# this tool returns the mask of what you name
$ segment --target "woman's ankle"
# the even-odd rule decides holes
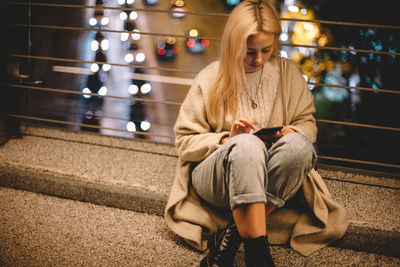
[[[245,259],[246,267],[270,266],[275,266],[270,251],[268,240],[266,236],[260,236],[256,238],[248,238],[243,240],[244,244],[245,254]]]

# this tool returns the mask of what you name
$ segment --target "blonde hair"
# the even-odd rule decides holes
[[[271,33],[275,35],[275,40],[274,49],[272,57],[279,57],[279,37],[281,33],[281,28],[277,13],[267,1],[259,0],[245,0],[235,7],[228,19],[222,36],[221,45],[221,53],[219,59],[220,63],[216,83],[209,94],[209,108],[211,121],[217,121],[218,113],[222,105],[225,112],[232,115],[236,114],[238,89],[245,78],[244,65],[244,58],[247,52],[247,40],[249,36],[262,32]]]

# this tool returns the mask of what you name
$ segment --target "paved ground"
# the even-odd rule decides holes
[[[202,256],[199,252],[190,249],[178,238],[168,230],[161,216],[173,177],[176,160],[175,150],[171,145],[87,133],[37,127],[23,127],[23,138],[10,140],[0,148],[0,224],[0,265],[16,266],[196,266]],[[308,257],[303,257],[286,247],[273,246],[273,255],[278,266],[337,266],[341,265],[400,266],[400,218],[399,214],[400,200],[400,180],[393,178],[377,177],[320,169],[327,185],[336,200],[348,209],[351,221],[350,228],[343,239],[331,246],[321,250]],[[243,263],[241,252],[238,256],[238,264]]]
[[[196,266],[203,255],[188,248],[185,244],[169,231],[162,217],[71,200],[7,188],[0,188],[0,214],[1,218],[0,231],[1,240],[0,245],[0,265],[11,266]],[[319,251],[308,257],[304,257],[285,247],[275,246],[271,250],[277,266],[347,266],[351,265],[376,266],[399,266],[400,262],[399,258],[332,247],[328,247]],[[242,251],[238,256],[238,267],[243,261]]]

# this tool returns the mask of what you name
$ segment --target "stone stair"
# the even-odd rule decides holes
[[[144,244],[136,238],[131,237],[135,248],[140,243],[140,251],[149,247],[155,248],[155,252],[141,251],[136,265],[135,260],[127,256],[123,265],[138,266],[144,262],[154,262],[150,266],[196,266],[202,255],[190,249],[166,227],[162,217],[170,187],[172,183],[177,159],[175,148],[171,145],[152,142],[143,140],[106,136],[98,134],[24,125],[21,130],[23,138],[10,140],[0,148],[0,178],[1,194],[27,195],[31,198],[50,199],[82,208],[101,209],[106,214],[118,211],[129,217],[146,218],[159,226],[154,229],[149,229],[145,221],[142,225],[132,225],[135,229],[143,227],[143,235],[148,230],[149,243]],[[338,171],[320,167],[319,170],[334,198],[349,210],[350,227],[342,239],[308,257],[304,257],[284,246],[273,246],[273,254],[278,266],[331,265],[399,265],[400,261],[400,180],[395,177],[378,177],[357,173]],[[10,249],[18,251],[17,247],[8,247],[4,245],[6,240],[0,235],[1,242],[0,249],[0,265],[3,258],[6,265],[13,265]],[[12,209],[4,203],[0,205],[2,219],[12,213]],[[133,247],[123,238],[120,249],[130,251]],[[24,258],[36,256],[21,252],[24,256],[15,260],[24,266]],[[47,208],[33,207],[34,213],[41,218],[39,210],[43,213]],[[100,255],[90,265],[99,265],[103,263]],[[91,232],[90,222],[72,228],[86,227]],[[243,263],[242,250],[238,256],[238,266]],[[42,203],[50,210],[55,208],[48,203]],[[51,265],[52,259],[47,259],[43,265]],[[14,203],[14,207],[20,205],[22,210],[26,209],[23,204]],[[116,242],[122,237],[109,238],[112,242]],[[33,224],[34,231],[40,231],[37,224]],[[12,237],[18,240],[27,233]],[[60,265],[71,265],[61,259]],[[123,230],[126,226],[118,225],[124,235]],[[63,213],[57,220],[68,215]],[[71,249],[67,246],[60,252]],[[66,238],[65,233],[59,239]],[[90,242],[101,242],[97,239]],[[24,212],[16,217],[23,216]],[[28,221],[38,221],[34,219]]]

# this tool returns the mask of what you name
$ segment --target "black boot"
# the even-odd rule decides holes
[[[201,260],[200,267],[209,267],[213,266],[220,267],[233,267],[235,256],[242,241],[235,224],[232,224],[227,227],[219,231],[210,237],[207,244],[208,246],[208,254]]]
[[[274,267],[275,265],[272,258],[270,251],[269,244],[266,236],[260,236],[262,237],[254,238],[244,239],[244,245],[245,259],[246,267]]]

